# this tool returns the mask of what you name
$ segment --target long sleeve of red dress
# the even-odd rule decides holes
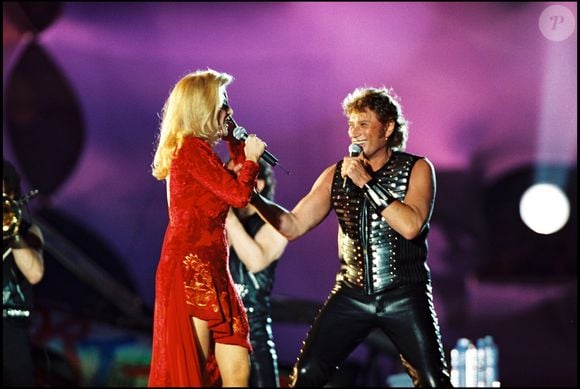
[[[195,387],[220,385],[220,379],[214,355],[210,355],[206,364],[202,365],[195,341],[195,329],[192,324],[192,316],[207,321],[214,342],[240,345],[251,350],[248,321],[241,300],[236,292],[227,266],[229,254],[225,230],[225,220],[229,207],[243,207],[248,204],[259,169],[254,161],[245,161],[236,179],[224,167],[219,157],[206,142],[198,138],[187,137],[172,164],[168,182],[169,218],[156,275],[153,339],[149,386],[162,386],[169,387],[186,386]],[[243,159],[243,145],[230,148],[233,157],[240,161],[240,151]]]

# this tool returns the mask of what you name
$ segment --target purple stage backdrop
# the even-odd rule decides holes
[[[133,289],[146,306],[153,306],[155,273],[167,220],[165,185],[152,177],[150,168],[162,105],[175,82],[188,72],[209,67],[236,77],[228,92],[237,123],[262,137],[290,175],[277,168],[277,202],[291,209],[306,192],[323,169],[344,157],[349,144],[346,121],[339,104],[348,93],[358,86],[385,86],[394,88],[411,123],[407,151],[429,157],[437,171],[439,188],[432,227],[429,263],[433,272],[436,304],[447,353],[459,336],[495,335],[505,356],[507,385],[561,384],[574,386],[576,379],[576,343],[546,334],[559,331],[538,323],[532,336],[555,338],[546,348],[574,359],[544,381],[537,379],[547,358],[562,359],[556,355],[509,357],[509,349],[533,341],[516,335],[522,326],[514,324],[537,306],[565,296],[576,283],[575,264],[536,286],[514,287],[520,282],[517,272],[501,275],[510,282],[497,284],[491,275],[486,282],[476,272],[490,261],[489,248],[488,211],[483,194],[499,180],[515,170],[542,165],[564,167],[561,184],[567,186],[577,167],[577,58],[576,3],[276,2],[126,3],[64,2],[60,15],[45,29],[34,36],[21,32],[4,16],[3,77],[6,84],[24,49],[34,40],[57,67],[73,92],[83,125],[77,160],[64,180],[50,193],[50,206],[90,230],[111,248],[129,276]],[[306,237],[290,243],[278,267],[275,295],[321,304],[329,293],[338,267],[336,222],[333,214]],[[288,321],[274,324],[281,362],[285,366],[295,362],[307,325]],[[3,124],[3,154],[21,166],[22,155]],[[56,135],[47,139],[62,148],[68,137]],[[565,333],[575,331],[576,321],[563,320]],[[567,261],[557,253],[545,262]],[[523,369],[531,374],[509,374],[507,370]],[[225,156],[222,143],[217,150]]]

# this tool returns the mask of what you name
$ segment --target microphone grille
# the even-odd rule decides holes
[[[348,149],[350,157],[351,156],[357,156],[362,152],[362,148],[359,144],[353,143],[354,144],[350,144]]]
[[[233,137],[239,140],[244,140],[244,139],[247,135],[245,128],[238,126],[233,131]]]

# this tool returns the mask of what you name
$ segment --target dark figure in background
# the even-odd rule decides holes
[[[375,327],[381,329],[397,348],[402,362],[416,387],[451,387],[432,295],[430,270],[427,264],[429,223],[434,205],[436,186],[434,168],[427,158],[404,152],[407,138],[407,124],[398,101],[390,89],[383,88],[357,88],[343,100],[342,107],[348,120],[348,133],[351,143],[360,145],[363,151],[357,156],[348,156],[326,168],[314,183],[309,193],[290,211],[257,194],[251,201],[262,217],[290,241],[299,238],[320,224],[334,208],[339,224],[338,238],[340,266],[335,285],[312,325],[291,375],[291,387],[319,387],[324,385],[347,357]]]
[[[229,265],[231,274],[238,292],[242,298],[248,318],[250,327],[250,338],[253,350],[251,358],[250,387],[280,387],[277,354],[271,326],[272,318],[271,294],[274,285],[276,266],[287,245],[287,239],[278,232],[271,226],[263,221],[251,204],[243,208],[231,208],[225,223],[229,243],[231,247]],[[256,184],[257,191],[268,199],[273,200],[275,188],[275,177],[271,167],[260,158],[260,169]],[[230,160],[229,165],[234,173],[240,169],[240,164],[234,166],[234,162]]]
[[[3,164],[3,275],[3,358],[2,387],[30,387],[35,385],[35,371],[31,353],[31,347],[29,335],[29,328],[33,306],[33,285],[41,281],[44,275],[43,246],[43,235],[38,225],[24,219],[24,211],[21,204],[16,203],[22,198],[20,176],[12,163],[4,159]]]

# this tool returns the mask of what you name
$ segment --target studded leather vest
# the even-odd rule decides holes
[[[358,289],[367,296],[398,285],[422,282],[430,279],[430,271],[426,262],[428,249],[426,241],[430,225],[426,225],[419,236],[412,240],[407,240],[394,230],[379,214],[365,197],[361,189],[347,179],[345,184],[340,174],[342,161],[338,161],[331,191],[332,205],[339,221],[339,257],[341,265],[337,277],[337,282],[343,283],[352,288]],[[387,163],[373,174],[382,186],[388,188],[395,198],[402,200],[407,192],[411,170],[417,160],[421,157],[403,152],[393,152]]]

